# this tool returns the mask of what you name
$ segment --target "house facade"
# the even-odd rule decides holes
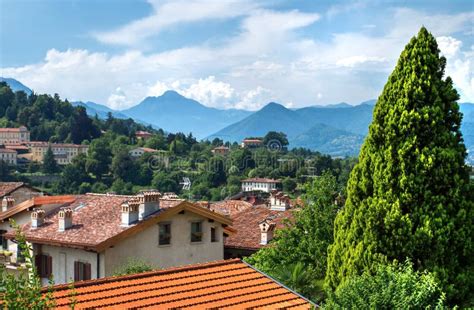
[[[25,143],[30,141],[30,133],[26,127],[25,126],[21,126],[18,128],[0,128],[0,144],[14,144]]]
[[[261,139],[244,139],[243,141],[242,139],[241,146],[243,148],[258,148],[263,146],[263,140]]]
[[[282,181],[273,179],[265,178],[248,178],[250,179],[245,179],[241,181],[242,187],[242,191],[245,192],[259,191],[269,193],[272,191],[277,190],[280,186]]]
[[[31,214],[31,222],[24,226],[23,231],[27,239],[32,245],[38,272],[45,284],[52,274],[56,283],[66,283],[72,281],[92,279],[110,276],[132,259],[137,257],[156,268],[164,268],[181,265],[205,262],[224,258],[224,234],[228,234],[227,226],[231,224],[231,219],[186,201],[179,200],[165,201],[158,192],[144,192],[136,196],[88,194],[75,196],[74,201],[57,209],[48,216],[41,208],[33,210]],[[7,237],[13,238],[11,232]]]
[[[45,154],[50,146],[55,159],[58,165],[66,165],[71,163],[73,158],[80,154],[87,154],[89,146],[87,145],[70,144],[64,143],[56,143],[40,142],[34,141],[36,142],[29,142],[27,145],[31,153],[31,160],[38,162],[42,162]]]
[[[7,164],[12,165],[17,165],[17,152],[14,150],[6,148],[2,145],[0,145],[0,161],[6,162]]]

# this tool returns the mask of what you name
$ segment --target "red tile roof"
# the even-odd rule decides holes
[[[210,209],[216,212],[232,217],[236,215],[236,214],[245,210],[253,206],[252,205],[252,204],[248,202],[240,200],[226,200],[214,203],[211,204]]]
[[[6,195],[9,195],[10,193],[23,186],[25,184],[22,182],[0,182],[0,198]]]
[[[18,204],[4,212],[0,212],[0,221],[4,221],[17,214],[23,211],[27,211],[32,209],[36,207],[39,207],[43,205],[58,204],[67,204],[72,202],[76,199],[74,196],[38,196],[40,197],[35,197]]]
[[[0,148],[0,152],[3,153],[17,153],[15,150],[6,148]]]
[[[58,230],[58,209],[44,219],[44,224],[37,228],[31,228],[31,223],[25,224],[22,228],[24,234],[27,240],[34,243],[56,245],[65,247],[78,248],[100,252],[105,248],[154,224],[154,222],[185,209],[208,217],[227,225],[232,224],[231,220],[219,214],[204,208],[199,207],[182,200],[160,200],[160,209],[144,220],[132,225],[126,227],[121,225],[121,206],[123,202],[130,200],[133,196],[128,196],[104,194],[88,194],[74,196],[74,200],[67,206],[73,210],[72,227],[60,232]],[[5,235],[9,238],[14,238],[14,234],[10,232]]]
[[[211,308],[252,309],[260,308],[275,309],[310,309],[312,305],[309,301],[269,277],[237,259],[220,261],[155,271],[132,275],[106,278],[79,282],[74,283],[75,299],[77,308],[138,309],[148,308],[161,309],[207,309]],[[54,287],[52,292],[56,302],[57,309],[69,309],[71,291],[68,284]]]
[[[264,178],[250,178],[240,181],[243,182],[248,182],[265,183],[281,183],[281,181],[276,179]]]
[[[22,131],[19,129],[26,130],[26,127],[22,127],[24,126],[17,128],[0,128],[0,132],[18,132]]]
[[[276,230],[285,227],[283,219],[287,219],[291,220],[293,217],[292,210],[280,211],[276,211],[270,210],[268,206],[264,205],[256,205],[241,212],[232,217],[233,223],[232,228],[236,230],[236,233],[226,238],[225,247],[232,248],[238,248],[243,249],[256,250],[264,246],[260,244],[261,238],[261,232],[258,224],[266,219],[272,220],[271,221],[276,224]]]

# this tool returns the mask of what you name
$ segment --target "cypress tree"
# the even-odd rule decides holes
[[[329,249],[328,266],[326,278],[326,288],[331,292],[351,277],[366,271],[373,272],[377,263],[403,262],[407,258],[411,258],[418,270],[429,270],[437,277],[451,302],[459,302],[466,299],[473,290],[473,234],[474,204],[469,182],[468,170],[465,163],[466,151],[460,130],[462,116],[457,103],[459,97],[449,76],[443,80],[446,58],[440,57],[436,39],[423,27],[404,49],[376,104],[368,135],[361,149],[358,163],[351,173],[347,188],[347,202],[335,220],[334,242]]]

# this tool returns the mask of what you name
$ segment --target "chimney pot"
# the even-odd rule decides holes
[[[72,227],[72,218],[73,212],[71,208],[67,207],[63,208],[62,207],[58,213],[58,231],[64,231]]]
[[[135,200],[131,200],[127,202],[126,202],[121,205],[122,208],[122,212],[121,217],[122,221],[121,222],[122,226],[129,226],[133,223],[137,221],[138,221],[138,216],[139,202]]]
[[[261,240],[260,244],[265,245],[267,245],[269,241],[271,241],[273,237],[273,233],[275,226],[275,224],[265,219],[265,220],[259,223],[259,225],[261,232]]]
[[[44,224],[44,220],[45,214],[45,210],[35,208],[31,214],[31,227],[33,228],[37,228]]]
[[[4,212],[13,207],[15,203],[15,199],[9,196],[5,196],[2,201],[2,211]]]
[[[138,210],[139,216],[139,220],[143,220],[146,217],[155,212],[159,209],[160,200],[161,196],[160,192],[153,190],[149,190],[151,191],[146,191],[141,193],[136,196],[136,198],[138,201],[139,205]]]

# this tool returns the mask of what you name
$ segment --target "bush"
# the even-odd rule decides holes
[[[379,265],[374,274],[366,272],[361,275],[350,278],[340,286],[334,293],[330,293],[327,302],[324,306],[325,309],[409,309],[444,308],[445,302],[445,295],[441,290],[438,282],[432,274],[426,271],[422,272],[414,271],[412,263],[407,260],[404,264],[398,265]]]
[[[114,276],[133,274],[141,273],[153,270],[153,266],[149,264],[144,261],[137,259],[129,259],[124,265],[116,269],[114,273]]]

